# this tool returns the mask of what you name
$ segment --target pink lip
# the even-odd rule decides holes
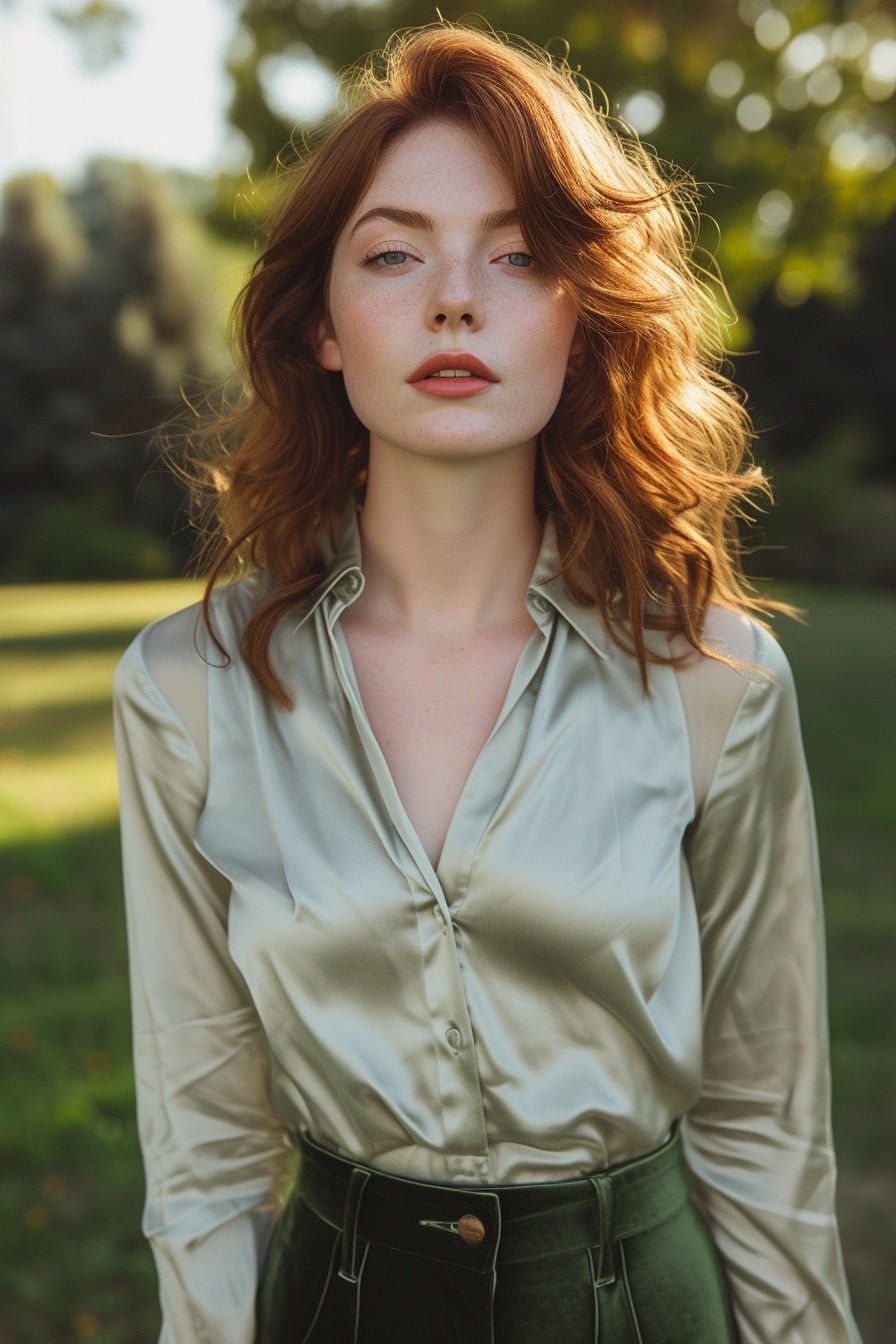
[[[436,390],[442,395],[461,395],[499,381],[496,375],[480,360],[471,354],[463,352],[441,352],[426,359],[408,378],[407,382],[418,387],[428,379],[432,379],[423,390],[431,391]],[[436,379],[431,376],[447,369],[462,369],[470,374],[470,378]],[[454,384],[459,384],[453,393],[448,390]]]

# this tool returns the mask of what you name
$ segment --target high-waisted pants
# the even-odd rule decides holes
[[[258,1344],[737,1344],[724,1281],[709,1234],[689,1197],[689,1183],[677,1134],[654,1153],[581,1179],[525,1185],[488,1186],[442,1185],[398,1178],[340,1158],[305,1139],[297,1140],[301,1153],[300,1177],[276,1232],[258,1296]]]

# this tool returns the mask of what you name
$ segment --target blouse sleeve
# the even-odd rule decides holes
[[[267,1046],[244,983],[227,950],[228,883],[198,852],[193,838],[205,791],[205,768],[193,740],[152,679],[142,656],[143,634],[126,653],[116,673],[114,696],[139,1132],[148,1183],[143,1228],[152,1245],[158,1271],[163,1321],[160,1344],[251,1344],[255,1336],[254,1298],[277,1209],[276,1199],[287,1151],[283,1131],[272,1115],[269,1100]]]
[[[830,1126],[824,935],[814,818],[790,668],[777,643],[760,631],[756,660],[770,675],[751,674],[689,840],[688,857],[700,922],[703,961],[704,1071],[701,1097],[681,1126],[696,1191],[726,1269],[742,1344],[861,1344],[851,1313],[834,1209],[835,1171]]]

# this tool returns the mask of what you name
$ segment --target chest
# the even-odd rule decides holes
[[[344,632],[364,710],[405,810],[433,865],[437,864],[453,814],[468,777],[502,710],[519,658],[534,629],[524,624],[463,640],[421,639],[348,623]]]
[[[251,717],[230,691],[234,678],[216,676],[210,789],[197,838],[202,851],[231,882],[232,946],[237,964],[269,983],[272,948],[282,957],[282,984],[299,978],[316,1005],[334,1004],[333,986],[356,986],[364,967],[370,967],[370,995],[357,995],[365,1014],[385,1000],[399,1004],[405,1020],[459,1022],[460,1003],[445,1003],[442,992],[469,968],[478,995],[500,975],[508,993],[501,1013],[516,1011],[518,984],[534,974],[539,994],[553,980],[603,994],[609,984],[625,999],[633,972],[647,1000],[661,984],[680,925],[683,833],[691,814],[685,728],[674,708],[675,672],[660,668],[653,697],[643,697],[634,674],[601,659],[562,622],[518,651],[525,635],[484,650],[476,642],[442,657],[419,657],[399,640],[332,639],[324,620],[287,644],[303,674],[293,712],[270,708],[267,733],[261,705]],[[432,997],[421,997],[419,974],[432,972]]]

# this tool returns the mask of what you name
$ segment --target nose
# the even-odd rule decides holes
[[[429,322],[434,330],[456,329],[475,330],[481,325],[481,311],[482,303],[472,266],[462,259],[455,258],[440,266],[435,276],[429,303]]]

